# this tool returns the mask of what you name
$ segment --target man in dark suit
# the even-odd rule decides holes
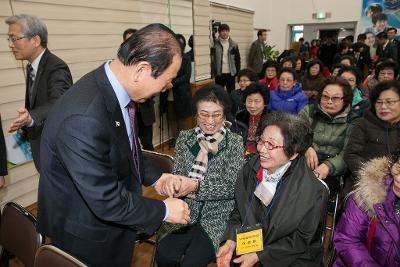
[[[112,266],[125,267],[130,266],[136,233],[140,231],[151,234],[159,227],[162,221],[185,224],[189,221],[189,212],[187,204],[177,198],[168,198],[163,201],[149,199],[141,196],[141,185],[157,185],[167,179],[176,177],[171,174],[163,174],[158,181],[159,174],[151,173],[142,157],[136,131],[135,104],[143,102],[160,92],[169,88],[180,67],[182,56],[179,43],[171,30],[160,24],[151,24],[138,31],[119,47],[117,59],[111,60],[83,77],[71,87],[54,106],[48,117],[43,133],[41,146],[42,152],[41,162],[42,168],[38,197],[38,231],[49,237],[55,245],[70,253],[91,266]]]
[[[397,63],[400,64],[400,43],[398,39],[396,39],[397,32],[397,28],[393,27],[389,27],[387,31],[388,38],[390,42],[391,43],[392,43],[396,46],[397,50],[397,54],[398,58],[397,59]]]
[[[261,71],[263,66],[265,56],[264,55],[264,51],[265,43],[267,39],[267,30],[263,29],[260,29],[257,34],[257,40],[254,41],[251,45],[248,58],[247,59],[247,63],[248,67],[258,74],[259,74],[263,76],[266,74],[260,74]]]
[[[143,149],[153,151],[154,149],[152,141],[153,137],[153,125],[156,121],[155,116],[154,102],[153,98],[149,98],[149,99],[142,103],[137,104],[137,110],[136,110],[138,125],[138,136],[142,145]],[[134,34],[138,30],[131,28],[129,28],[123,32],[123,41],[125,41]]]
[[[398,53],[397,48],[395,44],[389,41],[388,36],[386,32],[381,32],[375,36],[378,44],[376,52],[377,56],[379,56],[379,60],[382,61],[389,59],[391,59],[395,62],[397,62],[398,58]]]
[[[40,143],[42,130],[49,112],[52,106],[56,101],[72,84],[72,79],[70,71],[65,62],[50,52],[47,48],[47,29],[45,24],[35,16],[22,14],[23,15],[16,15],[6,18],[5,23],[9,25],[8,30],[8,36],[9,46],[17,60],[28,60],[25,101],[25,107],[17,110],[18,114],[18,118],[14,120],[9,129],[10,133],[21,129],[28,136],[30,143],[36,169],[40,172]]]

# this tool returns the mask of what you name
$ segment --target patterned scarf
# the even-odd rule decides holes
[[[200,147],[200,149],[193,164],[190,172],[188,176],[195,179],[203,180],[206,174],[208,166],[208,153],[212,153],[215,155],[218,151],[218,145],[223,139],[226,134],[226,129],[224,125],[219,131],[213,135],[205,135],[203,131],[197,126],[195,130]]]

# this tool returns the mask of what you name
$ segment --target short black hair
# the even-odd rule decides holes
[[[256,136],[260,137],[264,131],[268,126],[277,126],[280,130],[284,140],[283,144],[284,148],[283,150],[288,159],[297,153],[302,156],[308,148],[312,145],[313,136],[313,132],[309,123],[306,119],[298,115],[285,112],[278,111],[276,112],[272,112],[263,117],[257,129]]]
[[[377,40],[378,39],[388,39],[387,33],[384,31],[379,33],[376,35]]]
[[[320,103],[323,91],[329,85],[337,85],[342,88],[343,96],[343,103],[344,103],[342,112],[348,105],[351,105],[353,96],[353,91],[348,81],[341,77],[329,77],[323,81],[318,91],[318,103]]]
[[[230,31],[230,28],[228,24],[221,24],[218,28],[218,32],[226,31]]]
[[[207,85],[197,90],[193,97],[192,106],[193,114],[197,114],[197,111],[198,103],[204,101],[216,103],[222,106],[223,106],[223,110],[224,114],[225,117],[230,115],[231,106],[231,102],[230,98],[228,94],[224,89],[224,88],[219,85],[215,84],[211,85]]]
[[[129,38],[120,45],[117,55],[122,64],[127,66],[130,65],[134,65],[142,61],[145,61],[149,63],[152,69],[152,75],[155,79],[162,74],[171,64],[175,55],[182,56],[182,51],[180,43],[176,37],[174,32],[166,26],[158,23],[154,23],[146,26],[137,31],[131,38]]]
[[[287,62],[291,62],[294,69],[296,63],[293,57],[291,56],[286,56],[288,57],[284,57],[280,62],[280,67],[282,68],[284,63]]]
[[[279,63],[277,61],[271,60],[266,61],[263,65],[262,70],[261,72],[263,78],[264,76],[265,78],[265,73],[267,68],[275,68],[277,72],[279,69]]]
[[[393,27],[389,27],[387,30],[387,32],[391,30],[394,30],[396,34],[397,32],[397,28]]]
[[[362,76],[358,68],[353,66],[348,66],[344,65],[340,70],[339,72],[339,76],[341,76],[343,73],[348,72],[352,74],[356,77],[356,87],[359,87],[362,82]]]
[[[376,114],[375,106],[376,102],[383,91],[392,90],[400,97],[400,81],[396,80],[392,80],[390,81],[383,81],[378,83],[372,90],[370,94],[370,102],[371,104],[370,108],[373,113]]]
[[[123,34],[123,41],[124,41],[127,39],[127,35],[131,34],[132,35],[136,33],[137,31],[138,30],[133,28],[129,28],[125,30]]]
[[[259,94],[263,96],[265,106],[268,105],[270,97],[268,88],[264,85],[258,82],[254,82],[247,86],[246,88],[243,92],[243,103],[245,103],[248,96],[254,94]]]
[[[180,42],[182,50],[182,52],[184,52],[186,45],[186,41],[185,37],[181,34],[176,34],[176,37]]]
[[[278,80],[283,73],[288,73],[292,75],[294,80],[296,80],[296,73],[294,69],[294,68],[285,67],[285,68],[280,69],[280,71],[279,71],[277,76],[278,78]]]
[[[265,29],[259,29],[257,33],[257,37],[262,36],[263,32],[267,32],[267,30]]]
[[[314,59],[310,61],[307,65],[306,70],[306,74],[307,76],[311,74],[308,73],[310,72],[310,68],[313,66],[318,64],[320,67],[320,73],[322,73],[323,69],[323,64],[321,60],[317,59]]]
[[[381,62],[378,62],[375,69],[375,78],[378,79],[379,74],[382,70],[387,69],[392,69],[394,73],[394,77],[396,80],[399,73],[399,66],[397,63],[390,59],[388,59]]]
[[[188,40],[188,46],[191,48],[193,48],[193,35],[190,35],[189,39]]]
[[[339,68],[339,70],[343,68],[345,65],[344,65],[340,63],[335,63],[332,67],[331,72],[332,74],[334,70],[338,68]]]
[[[365,33],[362,33],[358,35],[357,38],[358,41],[365,41],[366,39],[367,38]]]
[[[353,56],[349,55],[343,55],[342,57],[341,55],[339,62],[341,62],[343,60],[348,59],[350,62],[351,66],[355,66],[356,62],[355,58]]]
[[[371,21],[372,19],[372,24],[374,25],[379,21],[387,21],[388,19],[386,14],[379,12],[381,13],[377,13],[372,16]]]
[[[257,82],[259,80],[258,78],[258,74],[253,71],[254,70],[248,69],[247,68],[239,71],[237,75],[237,80],[239,81],[241,77],[245,76],[245,77],[249,78],[249,80],[253,82]]]

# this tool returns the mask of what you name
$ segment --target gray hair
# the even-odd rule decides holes
[[[286,156],[290,158],[296,153],[302,155],[312,145],[313,137],[313,132],[309,123],[309,122],[302,117],[298,115],[284,112],[272,112],[264,116],[258,127],[257,132],[257,136],[261,136],[265,128],[273,125],[279,127],[284,140],[284,151]]]
[[[9,17],[5,19],[5,23],[9,25],[11,25],[17,23],[21,26],[23,34],[29,39],[35,36],[39,36],[41,40],[41,46],[45,48],[47,47],[48,38],[48,34],[46,25],[37,17],[33,15],[24,14],[20,14],[18,15],[14,15]]]

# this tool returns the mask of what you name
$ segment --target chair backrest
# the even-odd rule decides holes
[[[71,255],[54,246],[50,245],[44,245],[39,248],[36,254],[34,267],[52,267],[50,266],[59,267],[88,267],[86,265]]]
[[[320,209],[320,216],[321,222],[320,220],[320,225],[321,237],[320,235],[321,245],[325,244],[324,243],[326,231],[326,222],[328,213],[328,209],[327,207],[329,199],[330,193],[329,187],[328,186],[323,180],[319,179],[316,179],[322,183],[325,189],[322,198]]]
[[[44,239],[41,234],[37,233],[36,228],[36,218],[28,211],[21,206],[13,202],[9,202],[4,207],[1,215],[0,230],[0,245],[5,249],[15,256],[27,267],[32,267],[34,263],[34,260],[37,249],[42,245]]]
[[[155,168],[158,172],[163,173],[171,173],[173,168],[173,157],[166,154],[164,154],[152,151],[146,150],[142,150],[142,154],[144,158],[144,160],[146,160],[150,162],[153,168]]]

